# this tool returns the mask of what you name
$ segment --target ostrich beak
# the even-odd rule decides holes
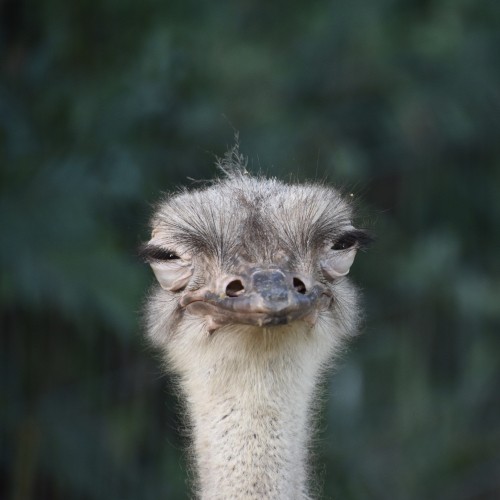
[[[192,314],[204,317],[208,320],[209,330],[213,331],[219,327],[228,324],[244,324],[262,326],[284,325],[298,320],[302,320],[314,326],[319,311],[328,308],[332,299],[330,290],[323,284],[317,283],[309,288],[305,284],[306,280],[301,279],[295,274],[275,268],[271,269],[251,268],[248,271],[225,280],[221,286],[207,287],[194,291],[186,291],[180,301],[180,306]]]

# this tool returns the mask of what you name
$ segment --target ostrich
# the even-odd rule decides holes
[[[225,176],[200,189],[180,192],[161,201],[152,219],[152,238],[141,247],[142,258],[150,264],[158,283],[147,299],[146,318],[149,339],[164,352],[167,369],[176,374],[183,397],[192,437],[191,449],[196,473],[196,497],[203,499],[310,499],[310,472],[307,464],[311,419],[318,382],[331,361],[355,331],[358,315],[355,289],[346,277],[357,251],[369,242],[369,234],[352,226],[352,207],[335,189],[318,184],[291,184],[247,174],[245,159],[234,146],[218,163]]]

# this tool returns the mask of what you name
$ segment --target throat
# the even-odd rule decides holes
[[[192,449],[197,472],[198,497],[202,499],[254,499],[267,498],[292,500],[307,498],[308,471],[306,466],[308,453],[311,406],[319,374],[330,356],[332,346],[327,349],[278,350],[270,349],[257,352],[247,349],[242,356],[241,351],[235,356],[221,356],[220,352],[235,353],[231,349],[223,351],[216,347],[217,357],[210,355],[211,345],[198,360],[197,369],[185,371],[181,380],[185,392],[192,431]]]
[[[306,481],[307,434],[310,394],[292,394],[288,391],[283,392],[276,387],[263,390],[250,390],[236,393],[229,388],[218,393],[208,391],[203,401],[191,402],[191,412],[193,428],[193,444],[196,458],[201,498],[227,499],[258,498],[292,499],[305,497]],[[257,383],[255,389],[261,385]]]

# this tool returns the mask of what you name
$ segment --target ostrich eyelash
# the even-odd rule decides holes
[[[348,231],[341,235],[333,244],[331,248],[334,250],[342,250],[350,248],[356,244],[358,248],[362,249],[366,248],[374,241],[374,237],[369,233],[363,230],[359,230],[355,229],[355,230]]]
[[[158,246],[148,244],[144,244],[139,247],[138,254],[141,259],[146,262],[149,263],[153,261],[166,261],[175,260],[180,258],[176,253],[168,249],[163,248]]]

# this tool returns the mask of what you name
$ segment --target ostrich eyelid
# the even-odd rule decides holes
[[[337,251],[347,250],[357,246],[357,248],[365,248],[373,242],[374,238],[367,231],[359,229],[354,229],[348,231],[344,233],[338,238],[334,242],[331,247],[332,250]]]
[[[169,261],[181,259],[175,252],[156,245],[148,244],[143,244],[139,249],[139,257],[146,262],[149,263],[153,261]]]

